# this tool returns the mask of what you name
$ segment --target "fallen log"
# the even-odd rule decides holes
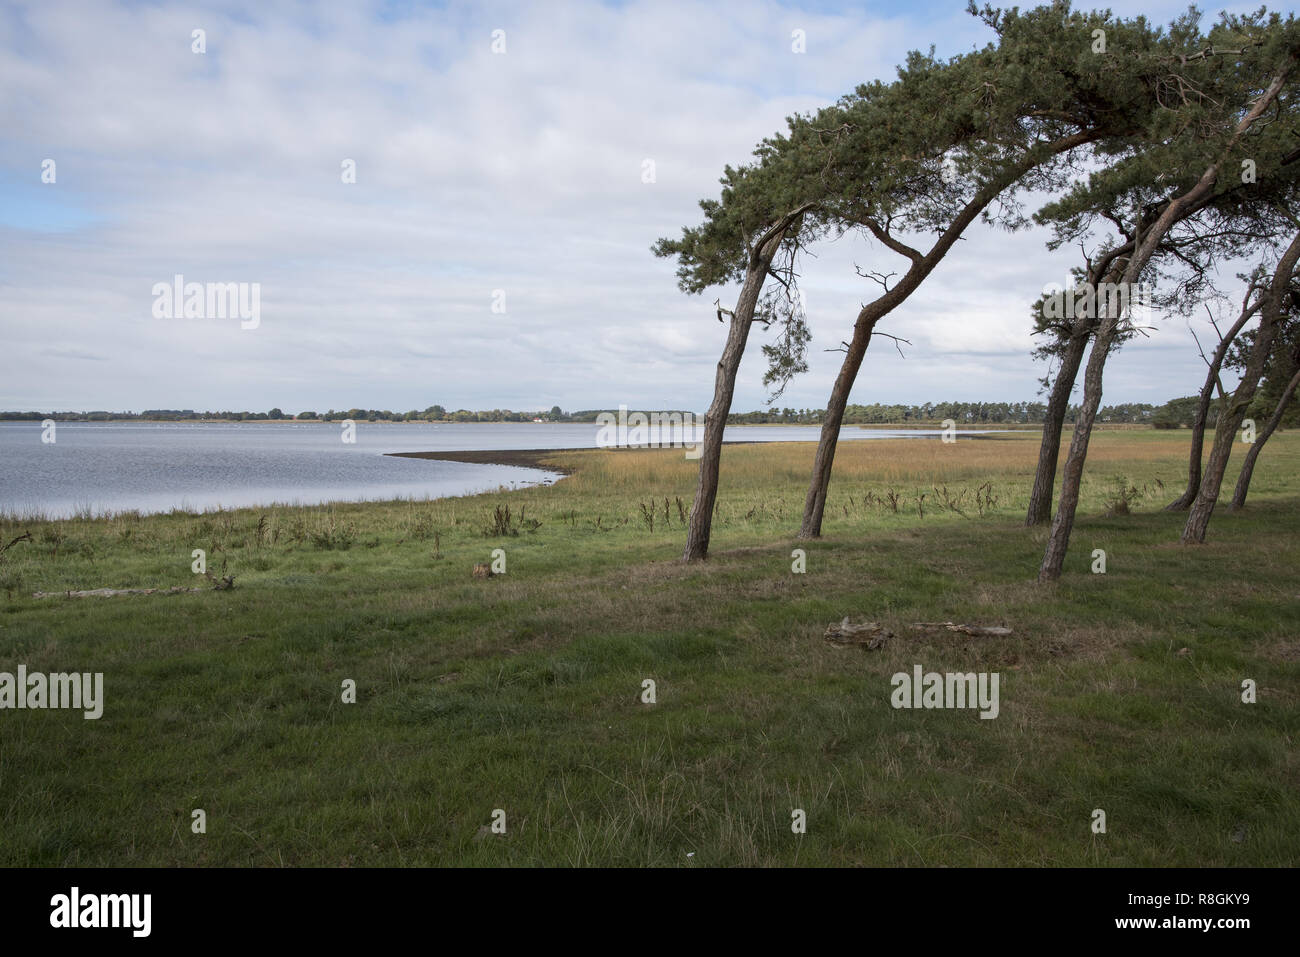
[[[945,622],[915,622],[910,627],[914,630],[928,630],[945,629],[951,632],[964,634],[975,637],[994,637],[1007,636],[1013,634],[1013,630],[1009,627],[999,626],[980,626],[965,624],[957,624],[950,621]]]
[[[112,597],[122,595],[145,594],[166,594],[188,592],[197,592],[209,590],[205,588],[175,586],[170,588],[127,588],[123,589],[103,588],[87,590],[72,590],[57,592],[33,592],[33,598],[45,598],[64,597],[75,598],[98,597]]]
[[[858,646],[864,647],[868,650],[877,650],[883,647],[885,642],[894,635],[877,622],[863,622],[855,624],[846,616],[840,623],[828,626],[824,635],[825,639],[837,647]]]
[[[25,540],[29,542],[33,541],[32,537],[29,531],[16,537],[6,544],[0,546],[0,556],[14,545]]]
[[[218,578],[208,573],[206,577],[212,582],[210,588],[175,586],[168,588],[104,588],[85,590],[69,590],[57,592],[33,592],[33,598],[55,598],[59,597],[76,598],[87,598],[92,597],[101,598],[114,597],[122,595],[142,595],[188,593],[212,590],[228,590],[233,588],[234,576],[223,576]]]

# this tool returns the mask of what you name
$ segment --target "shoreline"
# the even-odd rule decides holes
[[[576,473],[576,468],[542,463],[544,458],[562,453],[599,451],[603,452],[671,450],[675,447],[634,446],[618,447],[606,447],[593,446],[587,447],[541,449],[475,450],[462,450],[382,453],[388,456],[489,465],[500,465],[539,469],[566,476]],[[727,446],[742,445],[767,445],[798,444],[793,442],[730,441],[722,444]]]
[[[59,418],[60,412],[47,415],[58,423],[81,424],[166,424],[189,425],[220,424],[261,425],[336,425],[346,420],[338,418],[291,419],[163,418],[115,418],[111,419]],[[506,420],[460,421],[448,420],[358,419],[356,424],[381,425],[490,426],[497,425],[522,426],[600,426],[595,420],[535,422]],[[901,423],[843,423],[843,428],[896,431],[917,430],[942,430],[942,422],[905,422]],[[821,428],[822,422],[744,422],[728,423],[726,428]],[[1041,430],[1043,423],[978,423],[979,427],[986,427],[1002,431],[1030,431]],[[0,415],[0,424],[17,424],[40,423],[42,418],[5,418]],[[1149,428],[1151,423],[1109,423],[1110,427]]]
[[[577,448],[553,449],[428,451],[420,452],[394,452],[382,453],[386,456],[457,462],[472,464],[514,466],[542,470],[566,476],[575,473],[575,468],[543,464],[541,460],[546,456],[562,453],[594,450]]]
[[[599,451],[637,451],[658,450],[651,446],[606,447],[593,446],[572,448],[486,450],[460,450],[381,453],[387,456],[488,465],[498,465],[531,468],[552,472],[567,476],[576,472],[575,468],[543,463],[546,457],[564,453]],[[761,445],[816,444],[817,440],[810,438],[806,440],[756,441],[748,440],[723,442],[723,446]],[[970,434],[959,431],[958,436],[965,440],[984,439],[994,439],[999,436],[991,434]],[[1026,430],[994,430],[1008,433]],[[917,436],[922,439],[935,438],[939,436]]]

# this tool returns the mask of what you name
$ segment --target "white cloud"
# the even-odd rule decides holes
[[[35,196],[27,227],[0,227],[0,320],[10,357],[0,396],[4,408],[286,408],[564,405],[567,409],[630,403],[707,407],[723,334],[708,295],[686,298],[675,287],[673,264],[651,257],[650,243],[698,220],[698,198],[715,195],[722,165],[744,162],[756,141],[782,128],[789,112],[817,108],[866,80],[889,77],[907,49],[938,44],[943,55],[988,39],[959,3],[826,13],[768,2],[744,5],[671,2],[418,6],[403,20],[354,4],[170,6],[19,3],[0,16],[0,195]],[[913,341],[902,361],[886,339],[873,344],[854,401],[1029,398],[1042,371],[1031,363],[1026,304],[1073,261],[1044,252],[1040,233],[1017,236],[974,230],[917,296],[880,327]],[[805,275],[816,337],[811,373],[794,383],[781,405],[823,406],[840,356],[822,351],[850,334],[853,315],[876,288],[853,274],[853,262],[889,263],[857,239],[822,248]],[[230,320],[153,320],[150,287],[179,273],[191,280],[259,282],[263,323],[247,332]],[[1117,360],[1106,399],[1192,392],[1200,361],[1180,325],[1161,331],[1160,368],[1139,370],[1137,346]],[[761,331],[755,330],[735,403],[744,410],[763,401]],[[77,229],[41,230],[42,189],[80,210],[88,221]],[[44,157],[58,160],[58,184],[34,187]],[[508,54],[491,53],[491,30],[507,30]],[[790,31],[806,30],[807,54],[790,53]],[[191,53],[190,32],[206,29],[208,53]],[[357,184],[339,181],[344,159],[357,162]],[[489,310],[495,289],[506,290],[506,314]],[[640,181],[646,158],[655,160],[656,183]]]

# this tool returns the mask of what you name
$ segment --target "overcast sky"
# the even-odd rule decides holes
[[[725,331],[713,316],[714,296],[734,305],[734,288],[692,297],[677,291],[673,263],[650,255],[653,240],[699,221],[698,199],[716,196],[722,166],[745,162],[757,140],[783,127],[787,114],[823,107],[865,80],[888,79],[913,47],[951,55],[992,39],[959,0],[890,0],[862,3],[533,2],[529,3],[128,3],[0,2],[0,409],[48,410],[422,408],[667,407],[705,409]],[[1031,360],[1027,304],[1078,261],[1077,249],[1047,253],[1042,230],[1009,236],[976,228],[881,330],[913,341],[905,360],[883,339],[872,345],[851,400],[858,403],[1032,399],[1045,368]],[[779,405],[823,408],[841,356],[822,352],[848,337],[856,311],[877,289],[854,274],[853,263],[897,269],[897,257],[856,239],[821,248],[803,276],[814,337],[811,372],[795,381]],[[1204,368],[1183,320],[1173,319],[1111,361],[1104,402],[1160,402],[1198,389]],[[179,273],[189,282],[260,283],[260,325],[243,329],[238,319],[155,318],[153,286]],[[764,406],[762,330],[754,330],[733,408]],[[1186,4],[1118,1],[1104,6],[1168,23]],[[806,53],[791,52],[793,30],[805,31]],[[193,30],[205,30],[206,53],[194,53]],[[42,183],[43,161],[53,159],[55,183]],[[355,162],[356,183],[343,183],[344,160]],[[495,30],[504,31],[504,53],[493,53]]]

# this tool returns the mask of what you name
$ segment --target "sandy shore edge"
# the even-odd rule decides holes
[[[561,453],[596,451],[601,450],[594,447],[581,448],[569,448],[498,450],[465,450],[383,453],[390,456],[448,461],[475,464],[504,465],[539,469],[565,475],[572,474],[574,469],[543,462],[548,458]],[[960,439],[997,439],[1000,435],[973,435],[958,433]],[[724,445],[772,444],[774,443],[760,443],[755,440],[724,441]],[[937,436],[901,436],[898,438],[937,438]],[[791,441],[815,444],[815,439]],[[606,449],[605,451],[618,451],[618,449]],[[779,441],[774,444],[785,444]]]
[[[474,464],[503,465],[538,469],[565,475],[572,474],[573,469],[554,464],[546,464],[542,460],[563,452],[590,451],[590,449],[564,449],[488,450],[473,450],[384,453],[391,456],[458,462]]]

